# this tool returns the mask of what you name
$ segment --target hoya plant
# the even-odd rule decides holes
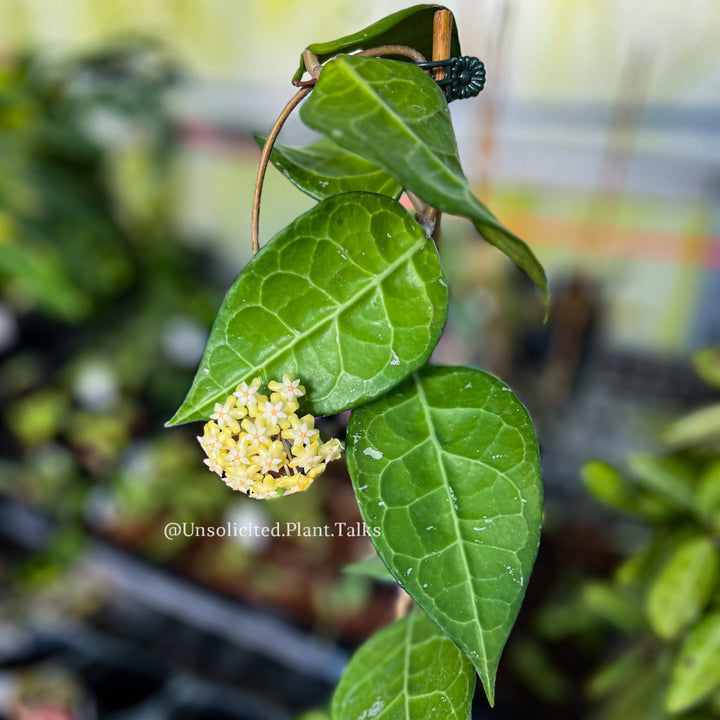
[[[418,607],[370,639],[352,659],[332,699],[332,718],[468,718],[477,674],[492,705],[498,661],[520,607],[537,551],[541,524],[542,487],[537,440],[527,411],[507,385],[481,369],[427,365],[448,315],[448,289],[437,248],[441,212],[467,217],[482,237],[514,261],[548,297],[544,270],[526,244],[502,225],[473,193],[460,163],[448,102],[473,96],[483,87],[484,69],[479,60],[462,56],[452,13],[438,5],[418,5],[389,16],[353,35],[307,47],[293,80],[298,89],[263,144],[253,217],[254,256],[229,290],[220,309],[193,384],[169,425],[205,421],[201,443],[207,454],[206,464],[232,488],[263,500],[304,490],[344,451],[360,511],[381,562]],[[267,160],[318,203],[259,248],[259,200]],[[301,120],[323,137],[303,149],[274,144],[281,125],[297,105]],[[351,410],[345,448],[336,440],[321,441],[313,418]]]

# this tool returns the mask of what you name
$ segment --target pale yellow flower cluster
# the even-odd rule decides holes
[[[210,470],[218,474],[228,486],[256,498],[271,498],[307,489],[316,477],[325,471],[327,463],[340,457],[343,445],[336,438],[322,443],[312,415],[298,416],[295,412],[300,408],[297,399],[305,395],[305,390],[298,379],[286,374],[281,382],[269,381],[270,397],[259,394],[262,384],[261,378],[256,378],[249,384],[242,382],[224,404],[216,403],[210,421],[204,426],[204,434],[198,440],[208,457],[204,461]]]

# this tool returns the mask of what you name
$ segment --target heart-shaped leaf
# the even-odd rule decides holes
[[[396,12],[374,23],[360,31],[333,41],[312,44],[307,48],[316,55],[321,63],[339,53],[349,53],[355,51],[389,44],[396,45],[405,45],[417,50],[430,60],[432,53],[434,12],[447,9],[443,5],[420,4]],[[460,55],[461,51],[456,27],[453,21],[450,56]],[[305,70],[304,62],[301,57],[300,65],[292,80],[300,80]]]
[[[447,314],[447,291],[436,248],[404,208],[388,197],[366,193],[347,193],[326,198],[279,233],[251,260],[230,289],[217,316],[194,382],[183,404],[167,425],[176,425],[209,417],[215,402],[224,401],[240,382],[259,376],[266,382],[288,373],[301,378],[307,391],[302,410],[320,415],[336,413],[379,396],[424,363],[438,341]]]
[[[681,649],[675,665],[665,705],[670,713],[677,713],[691,708],[720,687],[720,611],[707,616],[690,631]]]
[[[375,192],[398,199],[402,191],[401,185],[383,170],[365,159],[340,147],[328,138],[324,138],[304,148],[292,148],[275,144],[270,159],[275,167],[303,192],[318,200],[336,194],[353,191]],[[263,148],[265,141],[261,136],[255,136],[256,142]]]
[[[415,65],[390,60],[342,55],[326,64],[311,95],[301,108],[300,115],[306,125],[328,136],[339,145],[366,158],[384,169],[404,186],[430,205],[444,212],[468,217],[483,237],[503,252],[521,268],[541,290],[547,302],[547,282],[543,268],[530,249],[522,240],[505,228],[472,192],[461,166],[449,112],[443,93],[432,79]]]
[[[469,720],[475,681],[475,675],[472,666],[452,641],[423,613],[417,610],[382,630],[367,641],[353,656],[339,683],[332,700],[331,711],[332,720],[396,720],[400,718],[419,720]]]
[[[398,582],[465,652],[477,670],[492,704],[497,663],[521,604],[538,548],[541,517],[542,490],[538,449],[532,424],[524,407],[506,385],[489,374],[476,369],[426,366],[411,378],[376,401],[353,411],[349,422],[347,446],[348,466],[364,521],[369,528],[380,528],[380,535],[370,539]]]

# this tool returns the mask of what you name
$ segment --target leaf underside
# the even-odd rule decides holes
[[[372,403],[352,412],[348,428],[347,453],[348,466],[364,521],[369,528],[380,528],[380,537],[371,537],[378,553],[398,581],[426,613],[462,648],[477,670],[492,704],[498,659],[516,618],[537,552],[541,520],[542,489],[537,441],[526,410],[506,385],[489,374],[472,368],[446,368],[426,366],[398,387]]]
[[[375,398],[405,378],[425,362],[438,341],[447,314],[447,290],[436,250],[421,228],[397,202],[378,194],[346,193],[325,199],[278,234],[251,260],[230,289],[217,316],[199,368],[186,399],[168,426],[208,418],[215,402],[223,402],[239,383],[259,376],[266,382],[288,373],[301,378],[307,391],[302,410],[320,415],[337,413]]]
[[[299,189],[317,200],[321,200],[332,195],[355,191],[379,193],[397,199],[402,194],[402,187],[386,172],[367,160],[338,146],[328,138],[324,138],[304,148],[293,148],[275,144],[270,157],[272,164]],[[265,140],[259,136],[254,137],[260,148],[264,147]]]
[[[441,5],[421,4],[398,11],[355,33],[332,41],[309,45],[308,49],[316,55],[321,64],[338,53],[347,53],[388,44],[408,46],[417,50],[429,60],[432,55],[433,19],[436,11],[448,9]],[[461,52],[457,29],[453,21],[450,56],[459,56]],[[292,80],[300,80],[306,68],[301,57],[299,67]]]
[[[516,263],[539,288],[547,303],[547,282],[543,268],[528,246],[518,237],[505,228],[472,192],[461,166],[450,116],[443,93],[432,78],[414,65],[391,60],[340,55],[325,65],[314,90],[300,110],[301,120],[312,129],[322,133],[339,145],[364,157],[384,169],[405,187],[430,205],[444,212],[468,217],[482,236]]]
[[[340,681],[332,699],[331,712],[332,720],[357,720],[361,718],[380,720],[469,720],[475,681],[474,669],[457,647],[423,612],[417,610],[382,630],[367,641],[353,656]]]

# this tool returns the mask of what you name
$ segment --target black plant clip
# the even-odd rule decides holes
[[[485,85],[486,73],[484,65],[478,58],[470,56],[453,57],[443,61],[431,61],[416,63],[421,69],[445,68],[445,77],[437,82],[444,92],[448,103],[456,99],[464,99],[476,96],[481,92]]]

